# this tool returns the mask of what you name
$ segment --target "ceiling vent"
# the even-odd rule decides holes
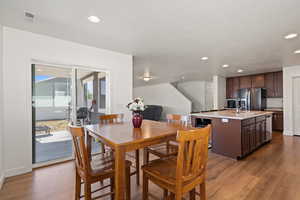
[[[25,18],[26,19],[30,21],[33,21],[35,16],[34,14],[26,11],[24,12]]]

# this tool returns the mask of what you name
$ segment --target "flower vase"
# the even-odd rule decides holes
[[[135,112],[134,111],[132,121],[134,128],[140,128],[142,124],[143,119],[143,115],[142,117],[141,113]]]

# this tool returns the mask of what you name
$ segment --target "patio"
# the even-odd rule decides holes
[[[45,126],[50,127],[50,134],[41,131],[36,134],[35,141],[36,148],[35,155],[35,162],[37,163],[50,161],[59,159],[68,158],[72,156],[72,140],[71,136],[67,130],[68,120],[53,120],[51,121],[37,121],[36,126]],[[93,142],[93,152],[97,152],[100,148],[97,142]]]

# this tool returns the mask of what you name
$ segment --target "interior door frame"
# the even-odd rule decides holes
[[[60,64],[35,60],[33,59],[31,63],[31,101],[32,99],[31,106],[32,110],[31,111],[31,116],[32,120],[31,127],[32,133],[31,131],[32,137],[32,168],[37,168],[55,164],[71,160],[75,159],[74,158],[74,151],[72,151],[72,157],[57,159],[53,160],[39,163],[35,163],[36,150],[35,139],[35,132],[36,114],[35,109],[32,104],[35,103],[33,99],[33,97],[35,94],[35,88],[33,83],[35,82],[35,66],[38,65],[44,65],[63,68],[68,68],[72,70],[72,76],[71,74],[72,83],[71,87],[72,105],[72,114],[71,119],[76,121],[76,115],[74,111],[77,106],[77,83],[76,85],[77,72],[79,70],[88,70],[98,72],[102,72],[106,74],[106,113],[111,113],[111,98],[110,75],[110,71],[107,70],[100,67],[90,67],[79,65],[73,64],[75,65],[69,64]],[[72,87],[72,85],[75,85],[75,87]]]
[[[35,99],[35,80],[35,64],[31,64],[31,98],[32,116],[32,163],[35,163],[36,153],[35,133],[36,132],[35,128],[36,126],[36,116]]]
[[[293,76],[292,79],[292,108],[293,112],[292,117],[293,131],[293,135],[296,136],[300,136],[300,133],[297,134],[296,131],[296,125],[295,120],[296,116],[295,116],[297,112],[295,110],[296,106],[294,90],[295,90],[295,85],[294,83],[295,79],[300,79],[300,76]]]

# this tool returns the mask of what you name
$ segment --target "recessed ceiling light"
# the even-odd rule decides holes
[[[300,49],[296,50],[293,52],[296,54],[300,54]]]
[[[201,60],[208,60],[208,57],[202,57]]]
[[[100,22],[100,18],[96,16],[89,16],[88,19],[90,22],[95,23],[99,23]]]
[[[143,80],[146,82],[150,81],[150,80],[154,78],[150,76],[146,76],[148,77],[143,77]]]
[[[297,37],[299,35],[296,33],[291,33],[287,35],[283,38],[288,39],[292,39]]]
[[[241,73],[245,70],[240,69],[237,70],[238,73]]]
[[[223,68],[226,68],[230,66],[227,64],[222,65]]]

